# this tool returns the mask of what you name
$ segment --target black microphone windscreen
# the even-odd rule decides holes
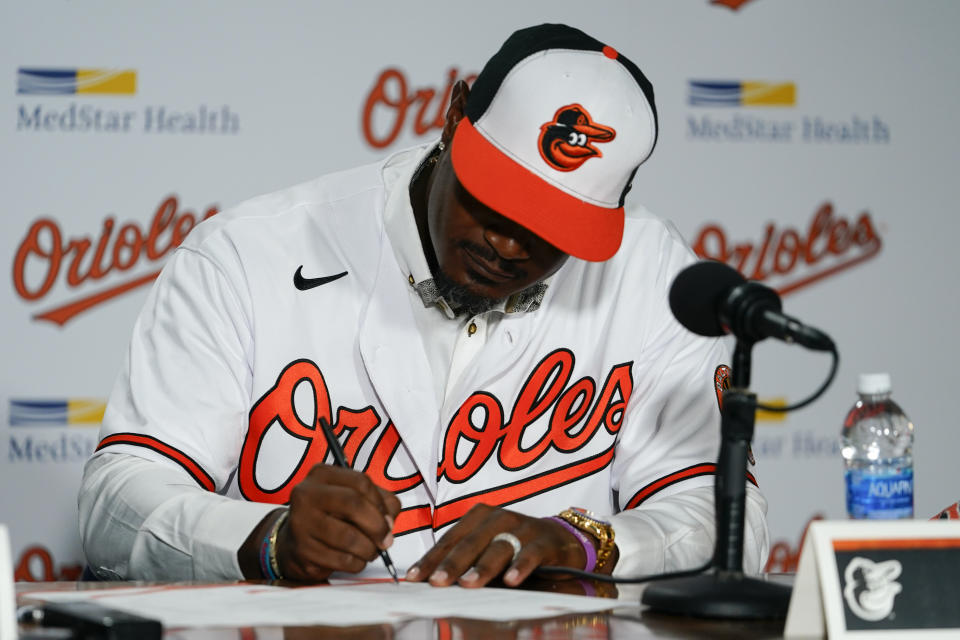
[[[671,286],[669,297],[670,307],[675,317],[684,327],[697,334],[707,336],[721,336],[726,333],[720,321],[720,306],[731,290],[746,281],[744,277],[734,269],[723,263],[715,261],[701,261],[690,266],[679,273]]]

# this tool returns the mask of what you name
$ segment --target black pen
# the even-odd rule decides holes
[[[344,468],[350,468],[339,442],[333,433],[329,424],[324,417],[320,417],[319,422],[320,426],[323,431],[337,466]],[[380,550],[379,554],[395,583],[399,584],[398,574],[392,560],[386,550]]]

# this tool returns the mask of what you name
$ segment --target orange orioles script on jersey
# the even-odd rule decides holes
[[[717,397],[718,405],[721,411],[723,407],[723,392],[731,387],[730,375],[731,377],[731,371],[729,367],[722,364],[716,367],[714,375],[714,384]]]
[[[723,405],[723,392],[731,388],[731,370],[729,366],[725,365],[720,365],[715,369],[714,378],[714,383],[717,396],[718,405],[722,413]],[[748,460],[751,465],[755,465],[756,461],[752,450],[752,446],[748,444],[747,451]]]
[[[542,157],[551,167],[561,171],[572,171],[579,168],[589,159],[595,157],[602,157],[602,153],[592,143],[605,143],[614,139],[616,134],[614,129],[595,123],[585,108],[578,104],[570,104],[557,110],[552,121],[542,124],[539,139],[539,150]]]
[[[503,469],[518,472],[553,450],[571,454],[586,445],[601,427],[612,436],[619,432],[633,387],[632,362],[614,365],[600,388],[590,376],[571,382],[575,356],[569,349],[557,349],[541,359],[525,382],[509,411],[490,393],[476,390],[456,411],[444,432],[437,478],[460,484],[481,471],[492,460]],[[316,421],[323,417],[332,423],[332,405],[325,379],[319,367],[311,360],[296,360],[280,373],[276,384],[259,399],[250,412],[249,427],[241,453],[237,479],[241,492],[248,500],[280,504],[287,502],[294,486],[304,479],[314,465],[323,462],[327,454],[327,443],[322,430],[305,423],[292,404],[294,388],[301,383],[310,385],[314,392]],[[437,529],[458,519],[475,503],[508,504],[603,470],[613,459],[613,443],[605,451],[530,479],[512,483],[449,502],[430,513],[429,506],[401,511],[393,533],[398,534],[430,524]],[[337,436],[347,432],[343,451],[348,463],[366,473],[376,485],[398,494],[418,486],[423,480],[418,472],[406,477],[392,477],[386,472],[400,445],[399,434],[391,421],[380,431],[369,458],[358,465],[358,451],[382,424],[375,407],[369,406],[359,410],[338,407],[333,431]],[[257,482],[257,460],[262,442],[272,425],[307,443],[300,460],[291,460],[291,472],[280,486],[267,490]],[[534,444],[521,447],[524,430],[540,418],[549,419],[549,428]],[[458,460],[454,453],[464,441],[473,446],[465,459]],[[470,422],[471,412],[482,407],[483,424],[475,425]]]

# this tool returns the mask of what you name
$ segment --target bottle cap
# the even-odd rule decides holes
[[[857,390],[859,394],[872,395],[887,393],[891,392],[891,379],[889,373],[873,373],[869,374],[860,374],[858,384]]]

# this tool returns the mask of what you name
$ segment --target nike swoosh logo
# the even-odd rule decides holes
[[[294,274],[293,281],[295,287],[302,292],[331,282],[339,279],[347,275],[347,271],[342,272],[334,275],[314,278],[306,278],[302,276],[302,264]]]

